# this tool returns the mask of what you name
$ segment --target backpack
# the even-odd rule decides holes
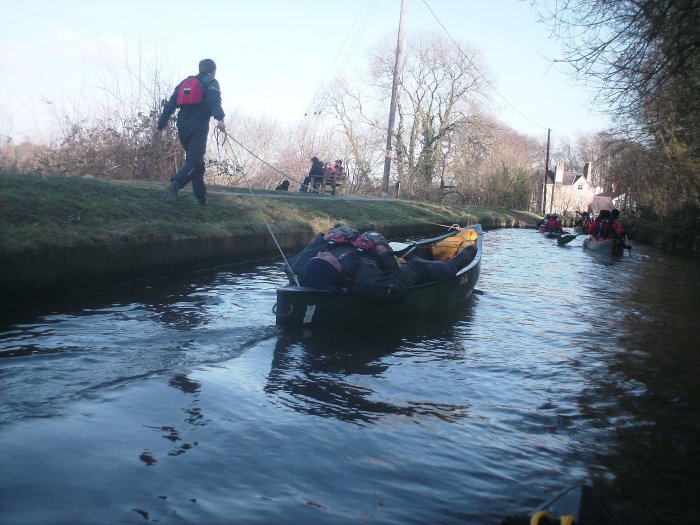
[[[597,237],[604,239],[616,238],[616,233],[612,225],[613,221],[607,217],[599,224],[598,228]]]
[[[372,231],[366,232],[360,235],[358,231],[349,227],[337,226],[331,230],[329,238],[327,242],[330,247],[346,245],[350,245],[362,251],[368,251],[374,249],[376,245],[381,244],[391,251],[391,247],[384,237],[380,234]]]
[[[204,91],[201,81],[195,76],[190,76],[183,80],[179,86],[176,101],[176,105],[179,107],[185,105],[194,105],[202,103],[204,100]]]

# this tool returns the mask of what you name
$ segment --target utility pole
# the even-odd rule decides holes
[[[402,0],[396,52],[392,88],[388,127],[387,132],[387,141],[385,153],[385,159],[381,195],[382,198],[388,198],[388,191],[392,149],[392,135],[395,119],[396,103],[398,87],[399,72],[401,61],[402,47],[404,31],[404,23],[407,0]]]
[[[546,215],[546,186],[548,175],[549,158],[550,144],[550,137],[551,129],[548,129],[548,134],[546,154],[545,169],[543,188],[543,200],[542,213]]]

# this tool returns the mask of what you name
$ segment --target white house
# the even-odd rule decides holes
[[[543,209],[542,203],[544,199],[544,213],[555,213],[572,217],[578,212],[586,211],[595,216],[603,209],[611,210],[616,207],[621,209],[624,204],[625,195],[618,192],[603,192],[601,188],[595,186],[591,178],[592,170],[591,163],[585,163],[582,175],[570,172],[565,172],[563,166],[556,166],[554,171],[549,170],[546,179],[545,193],[543,196],[543,175],[540,173],[536,175],[536,191],[539,195],[533,195],[532,204],[532,210],[542,213]]]

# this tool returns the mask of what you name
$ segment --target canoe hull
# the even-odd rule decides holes
[[[627,243],[626,237],[625,236],[621,242],[614,239],[609,239],[602,241],[596,241],[589,238],[585,239],[583,243],[584,249],[597,252],[610,254],[615,256],[619,256],[623,254],[625,249],[632,249]]]
[[[613,253],[612,252],[615,243],[614,239],[610,239],[602,241],[597,241],[589,239],[585,239],[583,243],[584,248],[592,251]]]
[[[482,246],[482,233],[479,225],[469,227],[476,229],[478,233],[476,257],[469,265],[461,270],[455,277],[441,281],[413,286],[408,289],[404,300],[399,305],[389,305],[372,303],[360,296],[294,286],[290,285],[277,289],[277,302],[274,309],[277,324],[283,326],[312,327],[325,327],[375,325],[407,319],[432,315],[451,308],[467,299],[474,289],[480,274]]]

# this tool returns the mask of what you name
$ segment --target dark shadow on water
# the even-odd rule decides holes
[[[697,351],[700,334],[696,319],[687,312],[700,312],[700,269],[692,263],[674,259],[669,256],[658,255],[657,265],[637,263],[633,279],[624,287],[615,287],[615,281],[605,280],[615,292],[615,303],[609,306],[608,317],[617,312],[607,347],[595,358],[607,371],[591,376],[591,385],[580,399],[582,409],[598,428],[607,431],[606,444],[599,443],[598,461],[609,471],[604,477],[593,471],[592,476],[608,486],[608,500],[621,503],[615,510],[626,518],[622,523],[695,524],[700,516],[700,501],[697,497],[698,473],[700,468],[700,391],[697,387],[700,376],[700,357]],[[626,254],[615,261],[608,255],[611,264],[636,262]],[[644,509],[642,517],[636,509]],[[610,482],[609,472],[615,476]]]
[[[38,301],[0,300],[0,331],[15,324],[32,323],[44,317],[57,315],[68,316],[79,316],[129,305],[141,305],[145,308],[153,311],[156,319],[164,325],[176,329],[187,330],[206,324],[207,318],[202,313],[202,308],[215,299],[208,295],[209,291],[221,285],[220,275],[230,275],[232,279],[255,277],[260,273],[260,268],[268,268],[272,263],[268,260],[258,260],[239,263],[191,273],[178,274],[158,279],[142,280],[101,289],[73,291],[45,297]]]
[[[201,387],[201,383],[197,381],[189,379],[186,375],[182,374],[176,374],[170,379],[168,385],[178,389],[185,393],[193,394],[198,393]]]
[[[336,418],[344,421],[367,424],[387,415],[403,415],[409,417],[434,417],[450,421],[463,418],[469,407],[430,402],[398,404],[383,400],[373,391],[362,385],[361,376],[382,376],[392,365],[387,361],[393,357],[400,359],[399,354],[409,357],[420,350],[420,341],[430,341],[431,348],[440,347],[439,359],[449,359],[463,350],[460,341],[461,336],[455,328],[459,324],[462,335],[471,323],[477,298],[470,297],[468,301],[449,313],[427,319],[409,321],[383,329],[358,326],[336,331],[326,329],[312,332],[308,330],[283,330],[278,337],[265,391],[287,401],[294,410],[318,416]]]
[[[592,263],[604,266],[613,266],[624,262],[632,256],[626,251],[621,254],[613,254],[606,251],[594,251],[581,247],[581,249],[585,255],[589,258]]]

